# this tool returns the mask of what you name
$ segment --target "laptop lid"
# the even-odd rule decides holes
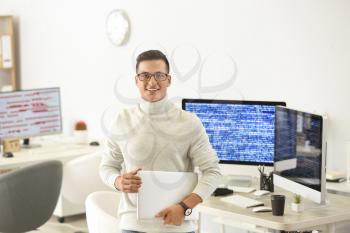
[[[196,173],[186,172],[176,172],[154,171],[141,171],[137,173],[141,178],[142,184],[137,195],[137,219],[153,219],[159,212],[172,205],[178,203],[183,200],[186,196],[192,193],[198,182],[198,177]],[[194,208],[191,215],[185,217],[185,220],[197,220],[199,215],[198,214],[197,208]]]

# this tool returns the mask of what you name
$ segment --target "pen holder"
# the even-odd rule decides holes
[[[266,190],[272,192],[274,192],[273,175],[272,172],[270,175],[264,174],[260,174],[260,190]]]

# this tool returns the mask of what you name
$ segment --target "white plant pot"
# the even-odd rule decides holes
[[[74,130],[74,138],[76,143],[79,144],[87,144],[88,142],[88,131],[86,130]]]
[[[304,204],[302,203],[296,204],[298,203],[291,203],[291,209],[294,211],[299,213],[300,212],[304,211]]]

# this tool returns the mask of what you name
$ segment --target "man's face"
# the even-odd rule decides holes
[[[153,76],[148,80],[141,81],[136,75],[135,79],[136,85],[140,92],[141,97],[145,100],[151,102],[155,102],[163,99],[166,94],[167,90],[171,83],[171,77],[169,74],[164,81],[159,80],[157,81],[155,76]],[[165,62],[162,60],[147,60],[139,63],[137,74],[147,73],[154,74],[158,72],[165,74],[167,74],[167,68]]]

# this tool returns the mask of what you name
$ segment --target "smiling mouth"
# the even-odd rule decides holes
[[[158,91],[160,89],[145,89],[148,91],[155,92],[153,91]]]

